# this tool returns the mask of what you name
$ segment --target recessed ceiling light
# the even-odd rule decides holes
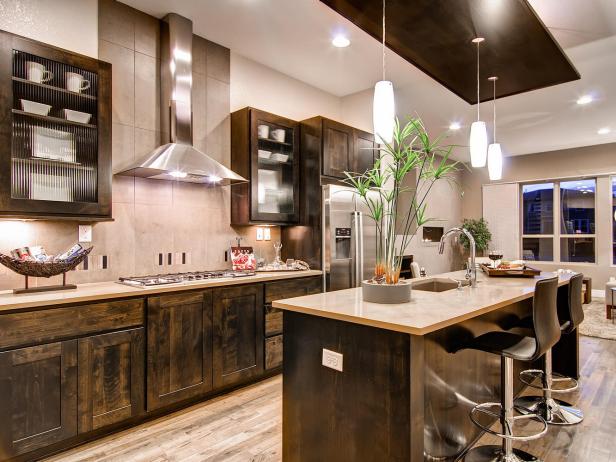
[[[585,105],[590,103],[593,102],[594,99],[592,95],[584,95],[579,98],[578,97],[577,104],[580,105]]]
[[[345,36],[341,34],[337,34],[332,40],[332,45],[339,48],[344,48],[349,46],[350,44],[350,40]]]
[[[456,131],[454,130],[459,130],[461,128],[461,124],[458,122],[452,122],[449,127],[449,130]]]
[[[602,128],[601,128],[596,132],[600,135],[605,135],[610,133],[611,131],[612,130],[608,127],[604,127]]]

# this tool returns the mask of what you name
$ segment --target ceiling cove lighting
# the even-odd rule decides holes
[[[460,129],[461,128],[461,124],[458,122],[452,122],[449,126],[449,130],[456,131]]]
[[[489,179],[493,181],[502,179],[503,162],[503,158],[500,144],[496,142],[496,95],[495,88],[498,77],[494,76],[487,79],[493,82],[493,142],[488,146],[487,157]]]
[[[484,41],[484,38],[478,37],[471,41],[477,45],[477,121],[472,123],[471,127],[469,144],[471,157],[471,166],[477,168],[483,168],[486,164],[488,143],[486,126],[485,122],[480,120],[480,69],[479,56],[480,58],[479,47],[480,43]]]
[[[341,34],[337,34],[332,40],[331,44],[335,47],[340,48],[344,48],[349,46],[351,42],[350,41],[347,37]]]
[[[382,80],[376,83],[374,88],[373,111],[373,124],[376,141],[380,143],[391,143],[393,139],[393,135],[395,118],[395,108],[393,84],[385,79],[386,69],[385,55],[386,51],[385,44],[385,0],[383,0],[382,17]]]
[[[606,135],[610,133],[611,131],[612,130],[608,127],[602,127],[596,132],[600,135]]]
[[[588,94],[582,96],[576,101],[578,105],[586,105],[592,103],[594,100],[593,96]]]

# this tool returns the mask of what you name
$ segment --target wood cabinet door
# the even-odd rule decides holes
[[[144,390],[145,386],[144,371],[144,327],[130,330],[110,333],[80,339],[78,348],[79,358],[79,402],[78,406],[79,422],[79,432],[83,433],[131,418],[144,412]]]
[[[323,148],[322,155],[323,175],[338,178],[345,178],[344,171],[352,171],[352,166],[351,161],[353,149],[353,129],[340,123],[323,118],[322,126],[323,134]]]
[[[148,298],[147,315],[147,410],[151,411],[184,400],[201,395],[212,389],[212,291],[204,292],[182,293]]]
[[[35,450],[63,440],[77,434],[77,340],[70,340],[8,351],[0,353],[0,459],[4,459]]]
[[[351,168],[353,172],[360,174],[364,173],[367,170],[373,168],[376,155],[377,157],[376,145],[374,141],[374,136],[370,133],[355,129],[354,132],[354,149],[351,161]]]
[[[214,289],[214,384],[216,388],[240,383],[263,373],[264,326],[263,287],[259,284]]]

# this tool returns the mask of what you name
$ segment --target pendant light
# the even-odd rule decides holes
[[[477,45],[477,121],[472,123],[470,135],[470,145],[471,163],[472,167],[479,168],[486,166],[487,149],[488,145],[486,123],[480,120],[480,78],[479,47],[480,43],[484,41],[484,38],[478,37],[471,41]]]
[[[382,80],[376,83],[374,88],[373,111],[373,124],[376,141],[380,143],[391,143],[393,139],[395,112],[394,94],[392,82],[385,79],[385,55],[386,51],[385,44],[385,0],[383,0],[382,17]]]
[[[495,88],[498,77],[494,76],[487,79],[493,82],[493,137],[492,144],[489,145],[488,150],[487,159],[489,175],[490,180],[499,180],[502,178],[503,162],[503,158],[500,144],[496,142],[496,93]]]

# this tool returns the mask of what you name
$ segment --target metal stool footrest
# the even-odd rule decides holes
[[[487,402],[476,405],[470,410],[470,418],[472,422],[484,431],[498,437],[514,441],[528,441],[540,438],[547,433],[548,425],[544,418],[537,414],[533,413],[527,409],[520,406],[514,406],[514,410],[521,414],[513,417],[512,421],[529,420],[534,420],[542,425],[542,431],[528,435],[520,436],[509,434],[500,433],[479,422],[474,414],[480,413],[489,416],[500,421],[502,413],[502,408],[501,403],[493,402]],[[498,412],[494,412],[489,409],[498,407]]]
[[[521,382],[530,387],[544,391],[550,391],[554,393],[565,393],[574,391],[579,388],[579,382],[573,378],[560,375],[561,374],[552,373],[552,382],[555,383],[571,382],[573,385],[567,388],[546,388],[542,385],[538,385],[534,383],[538,378],[542,384],[544,383],[543,379],[545,372],[539,369],[528,369],[520,372],[519,377]]]

